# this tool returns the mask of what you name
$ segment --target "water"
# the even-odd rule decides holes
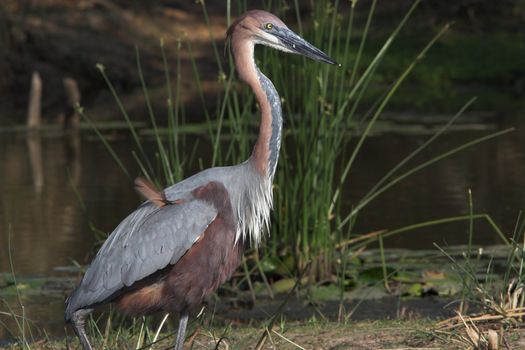
[[[514,132],[478,145],[439,162],[399,183],[379,197],[362,214],[357,225],[361,232],[368,232],[374,229],[390,229],[424,221],[451,216],[463,215],[469,213],[468,190],[472,191],[474,213],[488,213],[506,233],[512,233],[520,210],[525,209],[525,130],[523,121],[504,120],[493,125],[494,131],[516,126]],[[350,183],[346,190],[346,199],[358,199],[365,193],[398,161],[428,139],[429,135],[411,135],[385,134],[370,140],[356,162],[354,175],[350,174]],[[438,226],[432,228],[405,233],[388,240],[387,247],[419,249],[433,249],[433,242],[443,245],[458,245],[467,243],[467,222],[457,224]],[[491,130],[481,131],[464,130],[446,134],[415,160],[409,163],[404,169],[408,169],[454,147],[491,132]],[[482,245],[500,244],[501,241],[486,221],[480,221],[475,225],[474,242]]]
[[[0,272],[10,272],[9,245],[11,251],[14,270],[18,276],[39,276],[60,275],[54,268],[69,265],[74,261],[85,263],[94,250],[95,237],[89,223],[108,233],[141,202],[131,183],[117,166],[97,137],[87,132],[78,135],[9,133],[0,134]],[[515,132],[477,146],[438,163],[398,184],[376,200],[360,215],[356,230],[365,233],[379,229],[390,229],[441,217],[461,215],[468,212],[467,189],[472,188],[475,211],[487,213],[507,232],[511,232],[520,209],[525,208],[525,120],[507,118],[483,126],[491,130],[467,130],[451,132],[445,135],[420,157],[412,162],[409,167],[452,147],[495,130],[516,126]],[[348,210],[387,171],[429,137],[426,133],[406,134],[387,132],[368,139],[349,176],[349,185],[343,192],[345,206]],[[467,223],[441,226],[400,235],[386,240],[386,246],[416,249],[433,249],[433,241],[443,245],[465,244],[467,240]],[[134,176],[139,173],[131,155],[132,140],[115,131],[110,142]],[[55,300],[47,305],[57,312],[40,313],[39,308],[27,307],[35,318],[49,325],[53,319],[58,331],[62,330],[62,301]],[[500,242],[487,223],[479,222],[475,228],[475,243],[488,245]],[[207,164],[209,146],[203,137],[199,151]]]
[[[15,272],[21,275],[45,275],[50,273],[54,267],[72,264],[72,259],[83,262],[96,240],[88,224],[89,219],[101,230],[110,231],[139,201],[132,188],[103,147],[94,137],[82,135],[77,138],[58,135],[43,136],[31,135],[27,138],[25,134],[2,134],[0,144],[0,161],[2,165],[0,188],[2,195],[0,210],[0,219],[1,227],[0,244],[2,251],[0,257],[0,272],[9,271],[9,262],[7,251],[9,234]],[[116,140],[114,144],[121,153],[129,141]],[[87,214],[82,210],[81,200],[87,209]]]
[[[15,273],[22,275],[47,275],[57,266],[71,265],[72,259],[84,263],[91,252],[95,239],[90,222],[102,231],[109,232],[131,211],[141,202],[131,183],[125,176],[96,137],[87,132],[76,136],[58,134],[26,136],[25,132],[0,134],[0,193],[2,193],[0,205],[0,272],[8,272],[10,268],[7,251],[9,235]],[[525,208],[525,127],[516,124],[519,120],[490,125],[498,130],[513,125],[518,126],[515,132],[477,146],[438,163],[398,184],[378,198],[360,215],[357,230],[364,233],[379,229],[389,229],[437,218],[468,213],[467,190],[472,189],[475,211],[489,213],[505,231],[512,231],[519,210]],[[394,133],[387,133],[368,139],[349,176],[349,184],[343,195],[346,207],[350,208],[387,171],[402,158],[427,139],[429,135],[405,135]],[[443,226],[401,235],[388,240],[388,246],[416,249],[432,249],[432,242],[451,244],[462,244],[466,242],[466,224],[458,226]],[[440,152],[491,131],[467,131],[452,132],[445,135],[423,155],[407,166],[414,165]],[[111,143],[134,177],[138,172],[131,155],[132,140],[116,132]],[[498,243],[498,238],[486,224],[479,223],[474,236],[479,244]],[[207,142],[202,141],[200,146],[206,163]]]

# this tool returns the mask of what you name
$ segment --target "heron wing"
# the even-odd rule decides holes
[[[177,262],[202,234],[217,215],[216,209],[210,204],[204,201],[191,197],[178,204],[167,205],[159,207],[149,202],[145,203],[123,220],[104,243],[86,272],[80,284],[67,301],[66,315],[80,308],[96,304],[104,301],[122,288],[130,286],[135,282],[140,280],[169,265]]]

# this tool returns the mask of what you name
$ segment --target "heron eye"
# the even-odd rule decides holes
[[[267,23],[265,26],[266,29],[269,30],[273,29],[273,24],[271,23]]]

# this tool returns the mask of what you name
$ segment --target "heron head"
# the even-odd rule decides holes
[[[237,41],[249,39],[254,43],[269,46],[279,50],[291,53],[299,54],[314,60],[330,64],[337,64],[336,61],[289,29],[278,17],[268,12],[260,10],[253,10],[247,12],[232,23],[227,32],[227,38],[233,45]]]

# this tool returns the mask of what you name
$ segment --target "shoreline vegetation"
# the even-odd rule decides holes
[[[463,67],[462,55],[476,55],[448,23],[420,33],[424,39],[401,39],[421,2],[413,1],[382,34],[374,26],[378,0],[361,9],[356,0],[346,3],[322,0],[305,10],[296,3],[288,8],[275,5],[274,12],[295,19],[298,30],[342,63],[341,70],[332,70],[267,51],[260,51],[257,57],[262,68],[273,79],[284,100],[283,110],[289,118],[281,155],[283,162],[276,171],[271,234],[261,249],[248,249],[238,273],[219,293],[220,301],[252,305],[265,299],[277,302],[260,323],[243,327],[229,319],[222,323],[217,309],[209,309],[192,327],[198,330],[186,340],[198,349],[269,348],[277,341],[280,349],[431,346],[437,348],[496,349],[523,344],[522,320],[525,315],[525,259],[523,237],[525,222],[520,215],[512,232],[504,232],[488,213],[475,211],[471,191],[466,191],[467,212],[363,234],[354,228],[362,212],[390,188],[403,181],[410,181],[410,176],[453,155],[498,137],[504,137],[514,129],[489,130],[425,158],[419,157],[467,111],[478,103],[475,98],[440,94],[441,105],[433,100],[436,91],[447,90],[448,81],[469,81],[479,67],[467,72],[446,67],[445,59],[451,52],[458,54],[457,67]],[[132,31],[148,43],[133,50],[128,43],[121,44],[117,36],[94,45],[93,51],[107,50],[94,69],[88,55],[76,63],[99,78],[86,82],[79,78],[80,87],[90,84],[93,91],[104,85],[109,94],[104,97],[82,93],[82,104],[75,107],[79,116],[95,131],[125,178],[134,179],[98,123],[111,97],[115,107],[109,114],[119,113],[133,141],[133,156],[142,175],[162,188],[183,179],[190,168],[234,164],[246,159],[252,147],[253,117],[258,112],[250,92],[235,83],[234,68],[215,37],[236,16],[227,0],[226,16],[211,15],[205,1],[199,1],[200,39],[208,35],[207,45],[173,35],[158,41],[145,40],[165,32],[173,18],[192,21],[177,9],[162,6],[164,16],[156,24],[146,23]],[[385,108],[428,107],[450,115],[412,151],[403,157],[348,209],[342,206],[343,187],[351,178],[351,170],[359,153],[380,122]],[[89,333],[95,335],[96,348],[121,348],[132,343],[135,349],[161,348],[173,341],[167,330],[174,328],[170,320],[153,318],[127,319],[109,310],[89,323]],[[10,318],[9,336],[17,340],[15,346],[22,349],[63,348],[68,340],[55,341],[45,330],[36,330],[25,306],[32,289],[41,291],[47,281],[17,279],[9,245],[11,273],[3,276],[1,292],[10,294],[11,302],[5,301],[0,316]],[[467,241],[460,248],[436,246],[434,252],[405,252],[385,248],[384,239],[431,227],[444,227],[451,223],[463,223]],[[353,322],[355,307],[365,303],[364,295],[386,296],[398,301],[392,320]],[[24,22],[14,22],[15,46],[35,35],[34,28],[50,30],[49,23],[34,21],[31,12],[71,24],[75,16],[67,18],[54,6],[31,8]],[[204,164],[180,126],[188,125],[196,104],[213,151],[210,164]],[[418,310],[400,307],[404,297],[428,301],[431,296],[454,301],[453,314],[439,314],[440,323],[418,316]],[[121,18],[115,32],[120,33],[141,17],[140,11],[124,10],[115,2],[97,0],[79,11],[101,11],[112,19]],[[510,86],[520,95],[521,83],[516,77],[524,67],[509,60],[510,72],[484,70],[483,81]],[[501,244],[497,249],[473,245],[476,223],[486,224]],[[282,313],[288,306],[299,310],[303,304],[314,310],[302,323],[289,323]],[[157,149],[148,154],[135,114],[139,110]],[[437,58],[430,64],[447,68],[447,74],[418,67],[437,51]],[[421,105],[411,96],[419,96],[405,89],[407,83],[415,85],[423,97]],[[401,59],[393,48],[409,41],[413,47],[400,50],[409,55]],[[101,243],[107,234],[90,222],[93,233]],[[324,317],[323,306],[336,305],[331,317]],[[515,45],[508,56],[521,55],[521,47]],[[247,4],[240,0],[235,11],[243,12]],[[108,24],[98,14],[91,21]],[[57,282],[70,287],[71,278]],[[79,52],[88,52],[90,47],[79,47]],[[204,56],[208,66],[198,66]],[[483,97],[482,108],[491,100]],[[52,112],[53,99],[46,99]],[[83,262],[76,262],[78,275]]]

